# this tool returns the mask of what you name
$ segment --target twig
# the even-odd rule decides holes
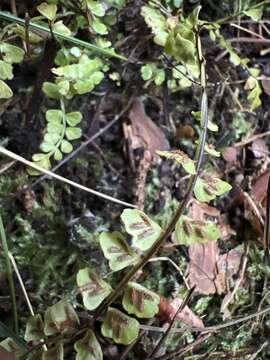
[[[206,333],[209,332],[214,332],[218,331],[227,327],[233,326],[243,322],[248,321],[252,319],[270,312],[270,305],[269,307],[251,314],[244,317],[227,322],[223,323],[224,324],[210,326],[206,327],[198,327],[186,326],[182,328],[174,328],[172,329],[172,333],[183,333],[187,331]],[[140,325],[140,328],[143,329],[150,331],[157,332],[165,332],[166,330],[165,328],[159,327],[154,326]]]
[[[162,345],[166,340],[171,332],[172,332],[173,328],[174,325],[178,315],[185,307],[188,304],[195,289],[195,287],[194,285],[189,291],[185,299],[179,307],[177,311],[175,313],[168,327],[158,343],[151,353],[147,360],[153,359],[160,349]]]
[[[138,270],[142,269],[148,262],[160,249],[173,231],[179,219],[183,214],[191,196],[199,174],[204,154],[204,150],[206,141],[208,125],[208,102],[206,90],[206,83],[205,62],[202,53],[201,40],[198,33],[196,34],[197,42],[198,60],[201,66],[201,85],[202,89],[201,104],[201,119],[202,129],[195,156],[196,168],[196,174],[190,177],[186,193],[178,209],[174,215],[165,231],[161,235],[146,253],[142,259],[127,273],[112,292],[105,300],[102,304],[99,309],[97,309],[93,317],[92,324],[105,310],[118,296],[125,287],[129,280],[136,274]]]
[[[195,347],[203,342],[209,338],[213,334],[209,333],[208,334],[202,335],[197,338],[199,339],[197,339],[190,344],[189,344],[184,348],[165,355],[158,358],[158,360],[168,360],[176,357],[177,356],[181,356],[190,351]],[[182,359],[180,358],[182,357],[177,357],[178,360]]]
[[[39,166],[34,163],[29,161],[18,155],[0,146],[0,153],[1,153],[28,166],[38,171],[54,178],[68,184],[81,190],[85,191],[94,195],[119,204],[125,206],[134,208],[135,206],[134,205],[117,199],[108,195],[99,192],[72,181],[66,178],[56,174]]]
[[[242,37],[236,38],[238,37],[234,38],[230,38],[226,40],[228,41],[231,42],[237,42],[237,41],[245,43],[270,43],[270,39],[262,38],[258,38]]]
[[[269,340],[268,339],[264,341],[263,344],[261,344],[254,354],[253,354],[246,360],[254,360],[258,357],[256,356],[263,351],[265,347],[269,344]]]
[[[230,26],[231,26],[246,32],[252,35],[265,40],[265,38],[261,35],[254,32],[241,26],[237,24],[231,23]]]
[[[6,171],[16,163],[16,161],[12,160],[14,161],[11,161],[3,165],[0,169],[0,174],[2,174]]]
[[[68,161],[76,156],[80,151],[93,142],[110,128],[127,112],[130,107],[133,100],[133,98],[132,98],[128,101],[127,105],[123,108],[121,112],[114,117],[114,119],[96,133],[81,144],[78,148],[68,155],[60,162],[51,169],[52,174],[53,173]],[[38,179],[32,184],[32,188],[33,188],[41,182],[48,177],[48,174],[42,176]]]
[[[24,296],[30,313],[33,317],[34,315],[34,311],[27,293],[22,279],[20,274],[15,260],[11,252],[8,252],[9,258],[13,267],[14,270],[16,274],[20,285]]]
[[[259,134],[253,136],[247,139],[233,144],[233,147],[242,147],[250,143],[251,143],[256,140],[270,135],[270,131],[269,131]]]
[[[10,264],[9,254],[8,241],[7,243],[6,235],[2,219],[1,212],[0,214],[0,236],[1,238],[3,251],[6,263],[7,278],[8,278],[9,287],[11,298],[12,307],[13,313],[13,315],[14,329],[17,336],[19,332],[18,318],[17,307],[15,289],[12,273],[11,262]]]
[[[254,201],[248,193],[242,190],[241,189],[242,194],[249,205],[251,209],[251,210],[257,218],[261,226],[264,227],[264,221],[257,206]]]

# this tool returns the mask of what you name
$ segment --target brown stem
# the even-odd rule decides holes
[[[142,269],[147,263],[159,250],[171,234],[173,231],[179,219],[183,214],[185,210],[193,191],[200,169],[202,163],[207,134],[208,122],[208,104],[206,90],[206,84],[205,63],[202,54],[201,41],[198,33],[196,33],[197,39],[198,62],[201,68],[201,82],[202,90],[201,105],[202,131],[200,135],[200,138],[195,157],[196,165],[196,174],[190,177],[187,190],[183,200],[168,226],[166,229],[138,263],[126,274],[115,289],[95,312],[91,322],[93,324],[106,309],[119,295],[132,277],[136,274],[138,270]]]

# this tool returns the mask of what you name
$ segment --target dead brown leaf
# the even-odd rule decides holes
[[[217,292],[220,294],[227,290],[226,281],[229,277],[230,278],[238,272],[240,266],[243,253],[240,250],[236,249],[232,249],[227,253],[219,256],[217,263],[217,273],[216,280]]]
[[[16,360],[16,358],[14,354],[14,353],[9,352],[4,349],[4,348],[0,346],[0,359],[3,360]]]
[[[270,175],[270,170],[268,170],[258,177],[257,178],[253,184],[251,189],[251,193],[250,194],[253,199],[254,200],[258,203],[264,204],[264,203],[266,199],[267,189],[268,182]]]
[[[188,279],[190,286],[196,286],[196,291],[203,294],[214,294],[216,291],[215,279],[216,275],[216,264],[219,255],[219,251],[217,242],[211,241],[204,244],[194,244],[189,247],[189,255],[190,259],[189,268],[189,274]]]
[[[194,244],[189,247],[189,255],[190,259],[189,266],[189,272],[188,281],[191,286],[196,286],[196,291],[203,294],[211,294],[224,292],[225,288],[224,279],[224,274],[220,275],[217,272],[217,265],[220,261],[222,265],[222,256],[219,256],[219,250],[217,242],[210,241],[203,244]],[[226,220],[217,209],[204,203],[200,203],[193,199],[189,214],[193,219],[201,221],[205,220],[206,216],[217,217],[222,236],[220,238],[225,239],[235,234],[234,230],[227,224]],[[228,262],[233,261],[231,254],[228,259]],[[228,277],[231,273],[227,273]]]
[[[261,80],[262,86],[264,90],[265,93],[270,96],[270,77],[262,76],[263,79]]]
[[[174,316],[182,304],[183,300],[177,297],[177,298],[170,300],[166,299],[162,295],[160,299],[159,310],[159,318],[164,322],[169,323],[173,320]],[[178,314],[176,318],[186,324],[196,327],[204,327],[203,321],[186,305],[182,311]]]
[[[195,220],[203,221],[205,219],[205,215],[216,217],[220,215],[220,214],[219,210],[214,207],[210,206],[206,203],[201,203],[194,199],[193,198],[192,204],[189,211],[189,215]]]
[[[263,139],[259,139],[259,138],[252,142],[252,144],[251,149],[253,153],[256,158],[263,158],[267,156],[268,154],[268,146],[267,148],[265,141]]]
[[[228,165],[233,166],[231,165],[236,165],[238,161],[237,158],[240,152],[239,148],[237,148],[232,146],[225,148],[222,152],[222,156],[224,159],[228,164]]]
[[[130,140],[133,141],[135,148],[139,148],[140,147],[150,152],[153,157],[156,150],[164,150],[169,149],[169,144],[164,134],[156,124],[152,120],[146,113],[143,103],[139,99],[135,99],[129,114],[129,117],[131,121],[132,129],[132,133],[135,138]]]

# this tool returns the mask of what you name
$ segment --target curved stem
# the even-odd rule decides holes
[[[94,315],[92,322],[93,323],[105,310],[118,296],[125,287],[130,279],[136,274],[138,270],[142,269],[147,263],[159,250],[171,234],[173,231],[178,221],[183,214],[190,199],[199,173],[203,158],[204,150],[206,141],[208,124],[208,104],[206,90],[206,85],[205,62],[202,54],[201,41],[198,32],[196,32],[197,40],[197,45],[198,61],[200,65],[202,94],[201,99],[201,107],[202,129],[195,156],[196,166],[196,174],[190,177],[187,190],[183,200],[168,226],[166,230],[161,235],[144,256],[123,278],[115,289],[97,310]]]

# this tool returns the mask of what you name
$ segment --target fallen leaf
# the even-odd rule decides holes
[[[217,242],[211,241],[205,244],[194,244],[189,247],[189,258],[190,256],[188,281],[191,287],[196,286],[196,292],[203,294],[215,294],[216,290],[215,282],[214,281],[216,277],[216,264],[219,255],[219,251]]]
[[[220,215],[220,213],[216,208],[211,206],[206,203],[202,203],[198,201],[195,199],[193,199],[192,204],[190,208],[189,213],[190,217],[194,219],[195,220],[204,221],[205,219],[205,215],[216,217]]]
[[[139,99],[135,99],[129,114],[132,126],[132,130],[133,136],[137,139],[131,139],[137,148],[141,146],[144,150],[148,150],[152,156],[155,156],[155,150],[165,150],[169,149],[169,144],[164,134],[156,124],[152,120],[146,113],[143,104]]]
[[[220,261],[218,242],[210,241],[203,244],[192,244],[189,248],[189,256],[190,260],[189,265],[189,270],[188,281],[191,286],[196,286],[196,291],[203,294],[213,294],[220,291],[222,292],[225,290],[224,285],[224,278],[217,273],[217,263],[222,261],[222,258]],[[189,216],[196,220],[205,221],[206,215],[216,217],[222,234],[222,239],[228,238],[230,236],[235,234],[234,230],[225,222],[225,220],[217,209],[205,203],[201,203],[193,199],[189,212]]]
[[[253,199],[256,202],[261,204],[265,202],[266,198],[268,182],[270,175],[270,170],[268,170],[263,173],[263,174],[256,178],[255,182],[252,185],[251,191],[250,194]]]
[[[265,93],[270,96],[270,77],[267,77],[263,75],[262,78],[261,82]]]
[[[16,360],[16,358],[14,354],[14,353],[9,352],[4,349],[4,348],[0,346],[0,359],[3,360]]]
[[[251,149],[253,153],[256,158],[263,158],[267,156],[269,152],[264,140],[262,139],[256,139],[256,140],[252,142],[252,144]]]
[[[169,300],[161,296],[160,299],[159,309],[159,313],[158,315],[162,322],[170,323],[173,320],[174,316],[179,309],[183,302],[183,300],[177,297],[177,298]],[[176,318],[184,323],[195,327],[199,327],[203,328],[204,326],[203,321],[186,305],[182,311],[178,314]]]
[[[222,156],[224,159],[230,166],[238,164],[237,163],[237,158],[240,152],[241,151],[237,148],[232,146],[225,148],[222,152]]]
[[[226,291],[226,278],[230,278],[238,272],[240,266],[243,253],[243,252],[238,249],[233,249],[228,252],[224,254],[219,256],[217,263],[216,270],[217,268],[217,274],[215,282],[216,284],[218,294],[220,294]]]

